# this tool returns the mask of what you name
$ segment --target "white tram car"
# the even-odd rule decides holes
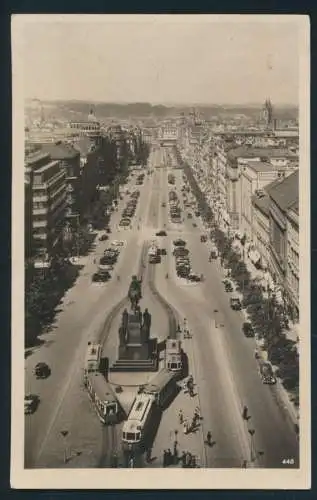
[[[165,368],[169,371],[180,374],[183,368],[182,359],[182,354],[181,341],[174,339],[166,339],[165,352]]]
[[[128,418],[124,423],[122,431],[122,441],[123,449],[129,451],[138,449],[141,445],[148,431],[151,421],[151,417],[155,408],[155,397],[152,395],[142,393],[137,395],[131,408]]]
[[[101,373],[95,372],[87,373],[86,384],[89,396],[93,404],[95,410],[100,420],[104,424],[114,424],[119,421],[120,406],[116,397],[111,387]]]
[[[84,366],[84,379],[86,379],[87,374],[97,372],[100,370],[101,358],[102,352],[102,348],[101,344],[96,343],[88,342],[88,346],[87,348]]]

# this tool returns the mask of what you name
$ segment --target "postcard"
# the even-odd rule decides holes
[[[12,226],[12,400],[11,487],[33,489],[309,489],[311,484],[310,353],[310,45],[308,16],[281,15],[12,15],[13,139]]]

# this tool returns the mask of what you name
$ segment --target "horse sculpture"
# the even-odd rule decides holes
[[[136,276],[132,276],[132,280],[129,288],[128,295],[131,305],[131,310],[136,311],[140,300],[141,298],[141,284],[139,280],[138,280]]]

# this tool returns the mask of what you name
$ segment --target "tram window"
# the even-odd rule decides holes
[[[141,438],[141,433],[139,432],[137,433],[136,434],[136,440],[140,440]]]
[[[135,439],[135,434],[130,432],[126,433],[126,439],[129,441],[134,441]]]
[[[176,369],[177,367],[177,363],[171,363],[171,369]]]

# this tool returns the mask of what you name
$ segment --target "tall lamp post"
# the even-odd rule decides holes
[[[253,429],[248,429],[248,430],[250,437],[250,462],[253,462],[255,460],[254,451],[254,438],[255,430]]]
[[[217,319],[217,313],[220,312],[216,309],[213,311],[215,315],[215,328],[218,328]]]

